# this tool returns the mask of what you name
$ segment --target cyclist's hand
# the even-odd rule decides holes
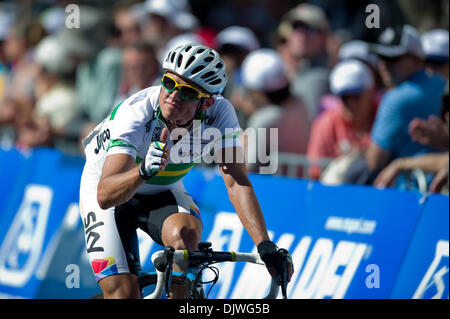
[[[283,256],[275,244],[271,241],[262,241],[258,246],[258,252],[261,258],[266,265],[271,276],[275,278],[279,276],[281,273],[283,258]],[[289,283],[294,272],[294,269],[291,256],[288,252],[287,261],[287,280]]]
[[[160,141],[156,141],[151,143],[149,147],[148,151],[143,162],[141,163],[139,171],[141,178],[147,179],[155,175],[160,171],[164,170],[167,165],[169,157],[169,150],[166,143],[169,136],[169,132],[167,128],[163,128],[162,133],[161,131]]]

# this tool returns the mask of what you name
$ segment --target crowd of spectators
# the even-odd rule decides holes
[[[181,0],[125,0],[108,2],[96,1],[79,1],[74,10],[68,10],[69,2],[60,0],[50,6],[47,1],[17,3],[12,1],[0,3],[0,147],[34,148],[39,146],[56,147],[67,153],[82,155],[80,141],[125,98],[151,85],[158,85],[162,74],[161,62],[168,50],[187,42],[200,43],[219,50],[225,62],[229,79],[223,95],[233,103],[242,128],[278,128],[278,152],[294,154],[308,159],[307,176],[328,183],[348,183],[381,186],[402,185],[401,173],[419,168],[430,175],[430,190],[438,192],[448,187],[448,159],[449,137],[448,96],[449,60],[448,1],[436,1],[428,6],[419,1],[347,1],[233,0],[225,1]],[[367,13],[365,9],[369,2],[380,6],[380,28],[368,28],[366,24]],[[256,148],[249,148],[250,170],[256,170],[257,162]],[[332,162],[327,167],[316,164],[323,158]],[[424,14],[420,17],[415,14],[419,8]],[[299,167],[300,176],[306,172]]]

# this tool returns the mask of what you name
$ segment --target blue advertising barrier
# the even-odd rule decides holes
[[[370,187],[348,186],[332,187],[309,181],[261,175],[249,175],[265,217],[270,236],[279,246],[290,249],[296,270],[288,290],[288,298],[448,298],[448,217],[449,213],[448,196],[434,195],[425,198],[419,193],[389,189],[381,191]],[[15,150],[0,151],[0,236],[0,298],[16,297],[25,298],[88,298],[99,291],[85,252],[84,231],[78,208],[79,183],[84,161],[80,158],[67,156],[53,149],[38,149],[29,154],[23,154]],[[229,201],[223,180],[217,170],[194,169],[185,177],[185,186],[199,206],[203,222],[203,240],[212,242],[214,250],[257,251]],[[210,298],[261,298],[268,290],[270,279],[264,266],[241,263],[219,264],[220,278],[210,294]],[[162,248],[138,230],[141,262],[145,270],[153,270],[150,260],[152,253]]]

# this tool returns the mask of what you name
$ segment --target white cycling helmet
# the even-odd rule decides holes
[[[217,51],[203,45],[190,43],[176,47],[168,53],[162,65],[163,69],[167,71],[171,71],[184,78],[196,84],[202,88],[207,92],[211,94],[220,94],[226,86],[228,76],[225,71],[225,63],[220,57]]]

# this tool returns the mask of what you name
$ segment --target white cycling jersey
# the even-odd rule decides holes
[[[82,179],[90,184],[98,184],[105,159],[108,155],[122,153],[132,156],[136,160],[136,165],[144,159],[151,142],[159,139],[165,121],[161,114],[159,107],[159,97],[161,86],[153,86],[136,93],[117,105],[112,111],[82,142],[85,149],[86,161]],[[167,142],[170,152],[169,162],[165,170],[152,177],[138,189],[137,194],[153,194],[170,189],[183,189],[182,179],[195,164],[213,158],[209,155],[213,150],[231,146],[240,146],[239,135],[240,129],[234,108],[230,102],[221,96],[216,96],[215,104],[201,114],[187,134],[183,135],[177,143],[173,144],[172,138]],[[177,129],[171,132],[171,137],[176,139],[178,134],[182,136],[184,129]]]

